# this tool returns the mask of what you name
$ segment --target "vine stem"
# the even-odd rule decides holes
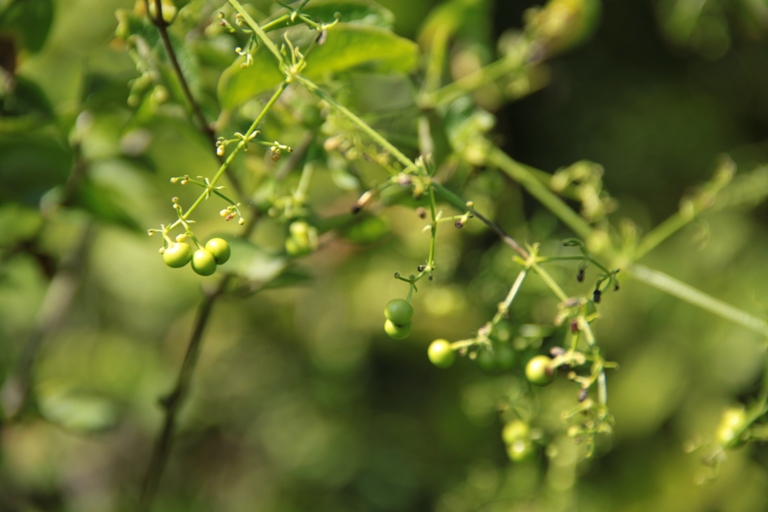
[[[311,92],[330,104],[334,108],[340,112],[352,122],[374,141],[388,152],[403,165],[407,168],[415,167],[414,163],[387,140],[358,116],[342,105],[338,101],[312,81],[301,75],[298,74],[293,77]],[[237,0],[228,0],[232,2]]]
[[[768,323],[740,309],[730,305],[703,292],[664,273],[638,264],[632,264],[627,270],[632,277],[691,304],[695,305],[727,320],[768,337]]]
[[[250,126],[243,138],[232,151],[221,165],[218,171],[210,181],[210,187],[213,187],[227,170],[234,159],[241,149],[245,148],[250,137],[268,112],[287,88],[289,82],[283,82],[276,91]],[[182,220],[187,220],[191,214],[206,198],[207,194],[203,192],[196,200],[184,213],[181,219],[177,220],[169,226],[168,231],[182,223]]]
[[[508,315],[511,306],[528,272],[528,267],[521,270],[509,291],[507,296],[503,302],[499,304],[499,309],[491,321],[493,325],[497,324]]]
[[[277,59],[282,67],[284,64],[284,59],[277,47],[250,15],[237,0],[228,0],[229,4],[233,6],[242,17],[251,30],[257,35],[261,41]],[[161,0],[154,0],[158,2]]]
[[[161,0],[153,0],[156,9],[156,16],[151,16],[149,6],[149,0],[144,0],[148,16],[157,29],[165,51],[171,63],[172,69],[180,84],[185,97],[189,106],[202,134],[208,141],[210,147],[215,149],[216,137],[215,133],[205,118],[199,103],[195,99],[188,82],[181,68],[167,29],[168,25],[163,18],[162,13],[162,4]],[[228,173],[228,177],[234,190],[240,196],[244,195],[242,185],[237,177],[234,173]]]
[[[156,441],[152,456],[144,480],[137,512],[149,512],[156,493],[158,486],[169,457],[173,435],[179,411],[187,397],[201,349],[204,330],[208,322],[215,302],[224,291],[231,278],[228,274],[221,279],[214,290],[206,295],[199,307],[194,328],[187,349],[174,389],[162,402],[165,412],[162,428]],[[250,136],[288,86],[288,82],[283,82],[276,91],[251,125],[242,140],[230,154],[211,181],[211,186],[217,182],[239,151],[245,147]],[[257,222],[253,216],[242,237],[247,238]],[[183,216],[184,220],[204,198],[203,193]],[[180,218],[173,226],[181,222]]]

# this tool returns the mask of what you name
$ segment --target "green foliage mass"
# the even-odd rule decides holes
[[[0,0],[0,427],[0,510],[37,511],[463,511],[767,510],[766,363],[768,128],[768,11],[762,2],[663,0],[511,2],[504,0],[312,0],[308,2],[162,0],[168,24],[150,20],[156,0]],[[526,363],[550,361],[554,381],[544,372],[526,379]],[[394,298],[401,309],[381,314]]]

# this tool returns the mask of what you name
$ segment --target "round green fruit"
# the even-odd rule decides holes
[[[533,443],[527,439],[517,440],[507,446],[507,454],[512,461],[519,462],[528,459],[534,452],[534,448]]]
[[[394,339],[403,339],[407,337],[411,332],[412,326],[411,322],[402,325],[398,325],[394,324],[391,320],[386,320],[384,325],[384,329],[387,334]]]
[[[396,325],[403,325],[410,322],[414,311],[412,306],[408,301],[401,299],[394,299],[387,304],[384,313],[386,318],[391,321]]]
[[[530,440],[530,428],[527,423],[520,420],[513,420],[504,425],[502,432],[502,438],[506,445],[510,445],[519,440]]]
[[[481,370],[485,372],[491,373],[495,372],[498,368],[494,352],[487,348],[481,348],[476,358],[476,362]]]
[[[495,348],[495,362],[499,371],[510,371],[514,366],[517,355],[514,349],[507,343],[500,343]]]
[[[525,373],[528,380],[533,384],[543,386],[550,384],[555,379],[555,369],[551,367],[551,359],[548,357],[543,355],[539,355],[534,357],[527,363]]]
[[[213,255],[217,265],[221,265],[225,263],[229,260],[231,253],[230,247],[227,241],[221,238],[213,238],[208,241],[205,246],[205,250],[209,251]]]
[[[216,261],[212,253],[204,249],[200,249],[194,252],[192,260],[192,269],[198,274],[204,276],[209,276],[215,273],[216,269]]]
[[[448,368],[455,362],[456,356],[451,346],[450,342],[444,339],[437,339],[431,343],[428,349],[428,358],[433,364],[439,368]]]
[[[167,247],[163,253],[163,259],[166,265],[172,268],[179,268],[183,267],[189,263],[193,256],[192,248],[186,243],[173,243],[168,247]]]

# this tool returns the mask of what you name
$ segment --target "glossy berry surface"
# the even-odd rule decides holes
[[[205,249],[213,255],[217,265],[221,265],[227,262],[231,255],[231,250],[227,241],[221,238],[214,238],[206,242]]]
[[[428,349],[428,358],[433,364],[439,368],[448,368],[456,361],[456,355],[451,346],[450,342],[444,339],[437,339],[431,343]]]
[[[204,276],[209,276],[215,273],[216,269],[216,261],[212,253],[204,249],[200,249],[194,252],[192,260],[192,269],[198,274]]]
[[[192,248],[187,243],[174,243],[166,248],[163,254],[163,259],[166,265],[172,268],[179,268],[183,267],[189,263],[193,256]]]
[[[413,325],[409,322],[405,324],[401,325],[396,325],[390,320],[386,320],[384,327],[385,332],[393,339],[403,339],[407,337],[410,333]]]
[[[745,442],[740,438],[742,432],[745,428],[748,420],[746,411],[742,408],[738,407],[734,407],[725,411],[722,416],[716,432],[716,440],[723,446],[736,447],[741,445]]]
[[[401,299],[394,299],[388,303],[385,309],[385,317],[396,325],[403,325],[410,322],[414,311],[412,306],[408,301]]]
[[[551,360],[548,356],[540,355],[534,357],[527,363],[525,373],[528,381],[535,385],[544,386],[549,384],[555,379],[555,370],[551,366]]]

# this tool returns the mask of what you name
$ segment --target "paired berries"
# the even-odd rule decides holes
[[[516,462],[522,461],[530,457],[534,452],[534,446],[532,442],[530,428],[527,423],[520,420],[513,420],[504,426],[502,432],[502,439],[507,447],[507,453],[510,459]]]
[[[318,233],[316,228],[304,221],[294,221],[289,226],[289,235],[285,241],[285,247],[286,251],[290,256],[299,257],[310,254],[318,245]]]
[[[408,301],[401,299],[393,299],[387,305],[384,312],[386,319],[384,327],[385,332],[393,339],[402,339],[406,337],[410,334],[412,327],[411,319],[413,315],[413,308]]]
[[[745,441],[743,433],[748,424],[748,417],[744,407],[734,407],[726,410],[722,416],[716,432],[716,438],[720,445],[724,447],[730,447],[734,448],[742,445]]]
[[[204,276],[209,276],[215,273],[217,266],[225,263],[229,260],[231,253],[230,246],[226,240],[219,238],[213,238],[207,242],[204,248],[200,248],[193,252],[189,244],[185,242],[174,242],[163,250],[163,260],[170,268],[182,268],[191,262],[193,270],[198,274]]]

